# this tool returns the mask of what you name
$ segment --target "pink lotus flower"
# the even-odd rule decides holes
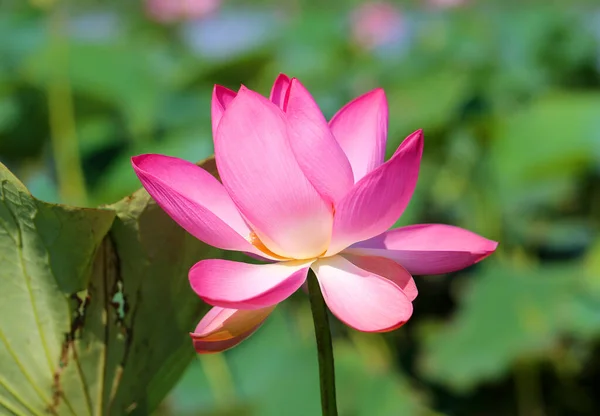
[[[355,9],[351,16],[351,24],[352,34],[355,42],[361,47],[368,50],[372,50],[382,46],[388,45],[406,40],[408,33],[407,23],[405,17],[392,3],[387,2],[363,3]]]
[[[221,4],[221,0],[146,0],[146,10],[151,17],[157,21],[165,23],[173,22],[179,20],[193,19],[203,17],[217,10]]]
[[[416,184],[423,147],[423,136],[420,130],[408,136],[389,160],[384,162],[388,114],[384,90],[377,89],[359,97],[342,108],[328,123],[310,94],[299,81],[280,74],[273,86],[269,100],[243,86],[237,93],[220,86],[214,88],[212,104],[212,121],[216,162],[222,183],[198,166],[177,158],[151,154],[133,157],[133,166],[143,185],[160,206],[179,224],[198,239],[221,249],[241,251],[271,261],[261,265],[214,259],[200,261],[188,272],[191,286],[201,299],[214,307],[199,323],[192,336],[196,350],[201,353],[222,351],[236,345],[255,331],[275,307],[304,284],[310,267],[316,273],[325,301],[332,313],[349,326],[364,332],[383,332],[398,328],[410,318],[417,291],[412,275],[447,273],[461,269],[479,261],[494,251],[498,244],[461,228],[441,224],[416,225],[387,231],[406,209]]]

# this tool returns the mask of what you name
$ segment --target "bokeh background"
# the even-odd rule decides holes
[[[458,225],[500,242],[498,252],[484,262],[452,275],[419,277],[414,317],[403,328],[388,334],[362,334],[334,322],[339,404],[341,415],[520,415],[600,415],[600,234],[600,6],[590,2],[520,2],[447,0],[377,3],[356,1],[112,0],[3,0],[0,4],[0,159],[42,200],[90,206],[113,202],[140,187],[128,160],[133,155],[148,152],[164,153],[196,161],[211,155],[210,98],[214,82],[236,89],[241,83],[266,94],[279,71],[298,78],[308,87],[328,118],[351,98],[381,85],[386,91],[390,109],[388,153],[392,153],[407,134],[423,127],[427,142],[418,187],[407,211],[397,225],[438,221]],[[155,415],[319,415],[316,351],[308,302],[301,293],[284,303],[256,335],[229,353],[196,358]]]

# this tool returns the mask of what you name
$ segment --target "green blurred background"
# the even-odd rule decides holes
[[[386,90],[390,108],[388,152],[392,153],[405,136],[423,127],[427,142],[418,187],[410,206],[397,225],[428,222],[456,224],[501,242],[497,253],[484,262],[453,275],[417,277],[419,292],[413,318],[401,329],[384,335],[362,334],[334,322],[339,404],[341,415],[599,415],[600,406],[600,234],[600,6],[590,2],[486,2],[444,0],[380,3],[304,0],[278,1],[160,0],[97,1],[3,0],[0,4],[0,158],[40,199],[90,206],[113,202],[140,187],[128,160],[133,155],[148,152],[164,153],[196,161],[211,155],[210,100],[213,83],[238,88],[241,83],[266,94],[279,71],[298,78],[311,90],[327,117],[352,98],[380,85]],[[255,336],[227,354],[197,357],[155,415],[319,415],[316,356],[308,301],[300,294],[283,304]]]

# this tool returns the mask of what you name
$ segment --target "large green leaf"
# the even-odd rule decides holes
[[[474,281],[453,322],[440,329],[436,326],[429,331],[424,331],[425,337],[424,353],[422,362],[424,372],[432,379],[459,389],[467,389],[482,381],[502,376],[512,365],[535,356],[546,355],[564,335],[583,337],[595,336],[600,330],[600,296],[598,291],[592,291],[595,280],[588,278],[580,265],[556,267],[523,268],[501,267],[493,264],[487,266],[483,274]]]
[[[95,254],[113,221],[115,212],[107,210],[75,209],[43,203],[34,199],[23,185],[14,178],[4,166],[0,164],[0,292],[3,296],[0,308],[0,407],[9,414],[44,414],[47,409],[57,411],[59,402],[77,407],[79,399],[84,397],[82,390],[65,393],[66,399],[60,400],[61,374],[64,364],[72,351],[70,339],[80,321],[77,311],[78,293],[87,287]]]
[[[68,77],[74,91],[100,100],[116,107],[126,115],[130,128],[135,132],[146,131],[152,124],[160,101],[166,93],[166,87],[169,83],[170,74],[152,60],[152,55],[147,50],[123,42],[108,44],[74,41],[67,43],[65,39],[62,48],[69,48],[68,60],[60,55],[58,48],[49,43],[37,53],[32,55],[23,67],[23,72],[28,80],[36,85],[43,86],[52,80],[56,71],[63,71]]]
[[[188,287],[187,270],[195,262],[207,256],[219,256],[219,252],[196,240],[179,227],[142,190],[105,209],[82,209],[44,203],[33,198],[26,189],[0,164],[0,291],[3,295],[0,314],[0,413],[22,415],[92,415],[147,414],[156,407],[179,377],[194,354],[188,334],[206,308]]]
[[[388,157],[392,154],[404,138],[411,132],[421,128],[429,134],[433,131],[438,130],[450,122],[460,108],[461,102],[465,99],[465,95],[469,85],[469,78],[463,73],[450,70],[418,74],[391,85],[385,90],[388,96],[390,109],[403,116],[390,117],[390,127],[388,135]]]
[[[524,108],[498,120],[494,132],[494,139],[490,152],[490,165],[493,182],[497,187],[498,200],[505,207],[514,209],[541,203],[561,201],[572,191],[575,177],[588,170],[597,162],[600,156],[600,136],[598,132],[598,114],[600,110],[600,95],[596,93],[578,93],[556,92],[537,99]]]

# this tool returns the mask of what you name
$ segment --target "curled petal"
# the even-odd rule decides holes
[[[312,267],[318,279],[324,299],[332,313],[339,319],[351,327],[364,332],[384,332],[393,330],[404,324],[412,314],[412,303],[402,289],[390,280],[362,269],[356,266],[341,256],[334,256],[327,258],[319,259]]]
[[[361,96],[347,104],[334,115],[329,124],[334,135],[350,162],[354,176],[354,182],[358,182],[364,176],[379,166],[384,162],[388,124],[388,105],[384,91],[379,88]]]
[[[193,333],[190,334],[196,351],[201,354],[222,352],[237,345],[254,333],[258,329],[276,306],[271,306],[266,308],[251,310],[242,310],[213,307],[202,319],[197,326]]]
[[[242,87],[228,108],[219,125],[215,142],[215,155],[220,175],[224,185],[244,217],[251,225],[261,242],[274,253],[283,257],[300,259],[316,257],[324,252],[331,238],[332,216],[332,207],[324,201],[305,176],[294,156],[288,140],[288,126],[284,113],[270,101],[254,92]]]
[[[284,74],[280,74],[276,79],[273,85],[270,95],[270,100],[276,105],[284,112],[287,102],[287,96],[289,87],[291,82],[289,77]]]
[[[213,92],[211,106],[211,120],[212,124],[213,140],[216,136],[217,128],[222,117],[226,109],[233,99],[236,97],[237,93],[225,87],[219,85],[215,85]]]
[[[498,243],[461,228],[442,224],[419,224],[391,230],[371,239],[356,244],[348,248],[345,252],[358,255],[381,256],[394,260],[407,269],[411,274],[418,275],[440,274],[452,272],[462,269],[480,261],[495,251]]]
[[[208,244],[222,249],[243,251],[265,256],[246,239],[251,234],[250,230],[223,186],[214,177],[197,165],[178,158],[153,154],[139,155],[132,158],[132,165],[143,186],[162,209],[183,228],[195,237]]]
[[[311,262],[294,261],[260,265],[250,264],[218,259],[201,260],[189,271],[189,279],[192,288],[200,298],[210,305],[238,309],[257,309],[272,306],[284,300],[299,288],[305,280]]]
[[[324,199],[331,203],[336,202],[342,198],[354,184],[352,169],[345,154],[331,132],[326,120],[318,106],[308,91],[295,77],[291,82],[288,92],[287,105],[285,110],[289,127],[290,143],[296,159],[300,167],[308,179]]]
[[[403,213],[409,202],[416,186],[423,148],[423,138],[422,131],[418,130],[405,139],[391,159],[361,179],[336,206],[335,217],[332,236],[332,241],[327,252],[330,255],[335,254],[354,243],[371,238],[389,229]]]
[[[356,266],[364,270],[389,279],[401,288],[411,302],[417,297],[418,291],[414,280],[409,272],[399,264],[392,260],[384,257],[368,256],[363,256],[348,254],[342,251],[341,255]]]

